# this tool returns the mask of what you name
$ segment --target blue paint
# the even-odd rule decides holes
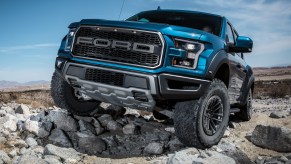
[[[76,28],[81,25],[85,25],[104,26],[124,28],[131,29],[137,29],[151,31],[157,31],[161,33],[164,38],[165,44],[164,56],[162,66],[155,69],[151,69],[127,65],[125,64],[110,63],[110,61],[101,61],[91,60],[74,57],[68,52],[63,51],[64,46],[65,38],[63,40],[58,55],[69,58],[73,61],[80,63],[84,63],[99,66],[132,71],[150,74],[170,73],[173,74],[191,76],[204,78],[206,73],[207,67],[210,62],[217,53],[221,50],[225,49],[226,45],[225,38],[225,33],[227,18],[221,17],[222,19],[220,35],[219,36],[203,31],[195,29],[183,27],[164,24],[152,23],[145,22],[123,21],[118,21],[95,19],[88,19],[73,23],[68,28]],[[191,69],[176,67],[172,66],[173,58],[179,57],[184,58],[186,53],[184,50],[182,51],[175,48],[173,38],[181,38],[192,41],[203,43],[205,47],[204,51],[200,55],[198,61],[197,67],[195,70]],[[239,42],[245,45],[248,41],[246,37],[242,37],[243,42]],[[189,10],[184,12],[190,12]]]

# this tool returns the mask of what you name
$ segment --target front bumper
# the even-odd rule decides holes
[[[151,111],[154,109],[157,100],[167,100],[196,99],[203,95],[211,81],[165,73],[157,75],[140,73],[114,69],[70,62],[66,62],[60,67],[56,66],[56,69],[59,70],[62,75],[70,85],[77,89],[82,93],[92,98],[103,102],[107,102],[115,105]]]

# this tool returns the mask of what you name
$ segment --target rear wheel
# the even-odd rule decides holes
[[[97,113],[100,102],[95,100],[85,100],[76,92],[74,88],[69,85],[59,74],[55,72],[53,75],[51,83],[51,95],[56,105],[57,106],[61,108],[66,109],[70,112],[76,115],[85,116],[89,116],[94,114]]]
[[[177,103],[175,107],[174,114],[174,120],[175,132],[179,139],[183,143],[187,146],[192,146],[203,149],[210,147],[218,143],[222,137],[228,124],[230,108],[228,92],[226,87],[224,83],[220,80],[214,79],[210,86],[208,90],[200,99],[196,100],[181,102]]]
[[[236,113],[235,115],[242,120],[247,121],[249,121],[251,119],[253,112],[252,100],[253,100],[252,94],[252,90],[250,89],[249,88],[247,100],[246,104],[242,107],[240,108],[240,112]]]

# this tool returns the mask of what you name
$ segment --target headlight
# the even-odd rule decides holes
[[[71,28],[73,29],[70,29],[68,35],[67,33],[67,38],[65,47],[65,51],[71,51],[73,41],[76,29],[75,28]]]
[[[204,48],[204,44],[197,42],[188,40],[178,39],[176,38],[174,39],[175,43],[175,47],[186,51],[186,54],[184,59],[178,58],[174,58],[173,61],[173,66],[180,67],[182,67],[190,69],[196,69],[198,61],[199,55],[203,52]]]

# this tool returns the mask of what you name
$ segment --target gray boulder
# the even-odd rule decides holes
[[[13,115],[15,114],[15,113],[14,109],[8,106],[9,107],[4,107],[4,111]]]
[[[18,106],[15,111],[16,115],[17,113],[22,114],[23,114],[24,117],[27,118],[30,116],[30,112],[29,108],[25,105],[22,104]]]
[[[100,153],[106,149],[106,145],[104,141],[99,138],[95,137],[82,137],[81,139],[80,137],[78,144],[80,149],[85,152],[89,154],[95,154]]]
[[[47,126],[46,128],[46,124],[51,124],[50,125],[52,124],[48,122],[45,124],[46,123],[40,123],[36,121],[33,121],[29,119],[28,119],[24,122],[23,129],[24,130],[28,131],[36,135],[41,138],[47,137],[50,133],[48,130],[50,130]]]
[[[26,143],[29,147],[33,147],[38,145],[37,141],[33,138],[32,137],[28,137],[25,141]]]
[[[7,113],[4,119],[6,120],[3,125],[4,128],[12,132],[15,132],[17,130],[17,126],[18,118],[15,116],[11,114]]]
[[[257,125],[254,130],[250,139],[252,143],[256,145],[261,147],[266,148],[280,152],[290,152],[291,150],[291,129],[284,127],[267,126],[263,125]]]
[[[62,130],[57,128],[57,129],[52,130],[51,134],[48,138],[48,140],[52,142],[55,145],[63,147],[71,147],[73,146],[71,142],[66,135]]]
[[[58,147],[54,145],[50,144],[49,144],[45,146],[44,151],[44,155],[52,155],[57,156],[61,158],[63,160],[70,159],[68,158],[74,159],[78,161],[81,159],[80,153],[78,153],[75,149],[71,148],[64,148]]]
[[[48,117],[48,119],[56,125],[56,127],[65,131],[77,131],[78,124],[77,124],[76,120],[72,118],[73,117],[67,115],[66,113],[58,111],[50,111],[47,117]]]
[[[144,149],[144,153],[148,154],[157,155],[162,154],[163,152],[163,144],[155,142],[148,144]]]
[[[97,135],[99,135],[103,133],[104,131],[104,129],[101,125],[98,120],[94,119],[93,119],[92,123],[95,128],[96,134]]]
[[[4,151],[0,150],[0,163],[9,163],[10,159],[10,158]]]
[[[107,114],[104,114],[98,118],[98,120],[101,124],[103,127],[107,127],[108,122],[112,121],[113,119],[111,115]]]
[[[79,125],[81,134],[82,133],[89,135],[97,135],[95,130],[94,126],[87,122],[82,120],[80,120],[78,121]]]
[[[112,120],[108,122],[107,125],[107,130],[112,131],[114,131],[122,128],[121,124],[120,124],[117,122],[113,120]]]
[[[128,124],[124,126],[123,129],[123,133],[127,135],[135,135],[140,134],[140,127],[133,124]]]

